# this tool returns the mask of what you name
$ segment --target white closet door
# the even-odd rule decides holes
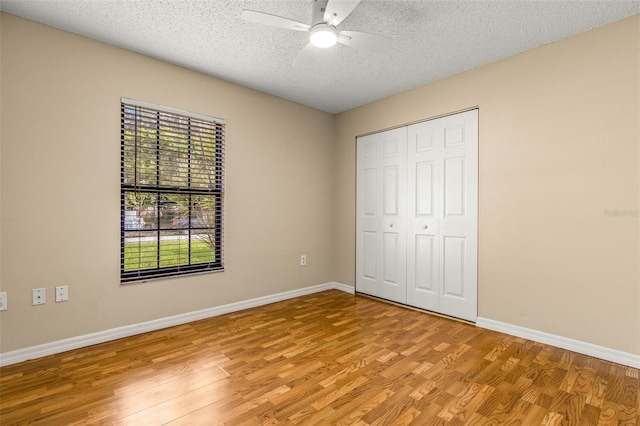
[[[408,126],[408,159],[407,242],[407,304],[433,311],[439,311],[440,263],[441,174],[442,162],[441,148],[442,144],[441,127],[438,119]]]
[[[407,127],[401,128],[357,138],[357,192],[356,291],[406,304],[406,143]]]
[[[407,304],[435,311],[474,322],[477,318],[477,228],[478,206],[478,114],[476,109],[467,112],[409,126],[408,133],[408,203],[407,236],[408,248],[407,253],[408,285]]]

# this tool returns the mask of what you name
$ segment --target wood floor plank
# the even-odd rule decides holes
[[[204,425],[448,425],[640,425],[640,374],[638,370],[507,335],[477,328],[473,325],[367,298],[334,291],[327,291],[178,326],[0,368],[0,425]]]

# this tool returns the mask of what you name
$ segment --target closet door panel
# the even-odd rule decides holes
[[[368,294],[379,296],[379,278],[381,269],[378,258],[379,246],[379,233],[378,224],[380,220],[381,204],[379,186],[379,166],[382,156],[380,147],[375,138],[367,137],[358,139],[357,150],[357,222],[356,227],[357,231],[356,242],[356,290]]]
[[[426,292],[437,295],[437,250],[436,245],[437,241],[434,235],[417,234],[415,237],[415,258],[419,260],[414,263],[413,280],[413,292]]]
[[[380,247],[379,258],[384,271],[380,281],[380,297],[401,303],[406,303],[406,128],[399,128],[377,134],[383,155],[381,168],[382,180],[381,186],[383,203],[382,218],[378,225],[382,236]]]
[[[458,217],[465,217],[465,204],[466,196],[465,185],[466,181],[465,176],[465,157],[459,157],[445,158],[443,163],[444,171],[443,187],[444,195],[444,210],[443,215],[445,218]]]
[[[439,119],[443,143],[441,152],[443,188],[439,238],[442,247],[440,265],[441,270],[439,304],[438,312],[476,322],[477,314],[477,245],[478,189],[478,110],[472,110],[467,112],[446,117]]]
[[[438,147],[441,143],[440,129],[438,123],[434,121],[430,121],[408,126],[407,159],[408,174],[407,179],[408,190],[407,207],[407,304],[421,308],[436,311],[438,307],[439,265],[438,219],[437,214],[440,202],[439,153]]]
[[[356,249],[357,253],[356,276],[356,291],[406,304],[406,128],[402,128],[357,138],[357,185],[358,189],[357,204]]]
[[[449,236],[443,238],[443,248],[442,252],[443,266],[442,294],[446,296],[464,298],[465,294],[465,237],[453,237]]]

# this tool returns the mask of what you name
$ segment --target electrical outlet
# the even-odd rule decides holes
[[[307,259],[306,255],[301,255],[300,260],[300,266],[306,266],[307,260]]]
[[[7,296],[6,292],[0,292],[0,311],[4,311],[7,310]]]
[[[55,299],[56,303],[61,302],[68,301],[69,299],[68,290],[68,286],[66,285],[64,286],[57,286],[55,289]]]
[[[46,289],[44,288],[39,288],[35,289],[32,289],[32,305],[38,305],[45,304],[46,302]]]

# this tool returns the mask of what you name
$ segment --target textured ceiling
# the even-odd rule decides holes
[[[364,0],[337,29],[368,32],[387,36],[395,42],[392,51],[384,55],[362,52],[340,45],[330,49],[317,49],[314,62],[293,68],[292,64],[298,53],[308,42],[308,33],[263,26],[241,20],[241,9],[253,9],[310,23],[311,0],[209,0],[205,1],[67,0],[34,1],[24,0],[1,0],[0,7],[3,11],[188,68],[332,113],[338,113],[452,75],[639,13],[640,1],[562,1],[516,0],[504,1]]]

